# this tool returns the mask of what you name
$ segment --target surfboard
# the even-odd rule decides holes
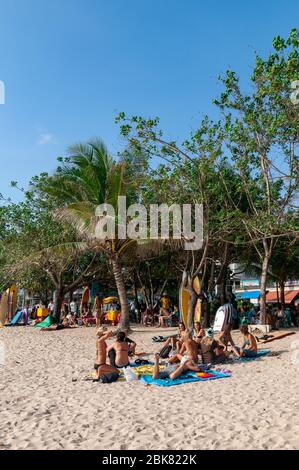
[[[216,314],[213,327],[214,332],[221,332],[223,329],[224,324],[226,319],[225,316],[225,310],[222,305],[221,307],[219,307],[216,313]]]
[[[86,287],[83,292],[81,303],[80,309],[82,313],[84,305],[85,303],[89,304],[90,300],[90,292],[88,287]]]
[[[188,318],[188,312],[189,304],[191,296],[188,290],[184,285],[184,282],[182,282],[180,287],[179,294],[179,308],[181,317],[181,321],[187,326]],[[195,309],[194,321],[201,321],[201,301],[202,300],[198,299]],[[193,287],[197,294],[201,293],[200,292],[201,282],[198,276],[194,279]]]
[[[9,300],[9,310],[8,315],[11,320],[15,314],[17,306],[17,287],[14,283],[8,290]]]
[[[0,326],[4,326],[4,325],[6,322],[9,310],[9,295],[7,291],[4,293],[3,294],[0,303]]]

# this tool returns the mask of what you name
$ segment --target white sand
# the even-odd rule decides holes
[[[129,383],[121,382],[104,385],[83,380],[93,368],[95,349],[95,328],[85,328],[54,332],[41,332],[30,327],[0,328],[0,342],[4,343],[6,356],[4,367],[0,365],[0,449],[171,449],[299,449],[299,357],[297,365],[290,365],[291,352],[290,345],[299,338],[298,334],[267,344],[272,351],[281,351],[278,357],[267,357],[247,363],[228,365],[233,372],[232,378],[168,387],[147,386],[140,382]],[[138,343],[138,350],[153,352],[162,346],[151,342],[151,337],[162,330],[150,329],[141,332],[139,327],[132,336]]]

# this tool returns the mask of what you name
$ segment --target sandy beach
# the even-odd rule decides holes
[[[269,343],[267,347],[277,354],[246,363],[229,365],[233,377],[219,380],[168,387],[147,386],[141,382],[104,384],[94,383],[86,380],[93,367],[95,352],[95,328],[83,328],[54,332],[41,332],[29,327],[0,329],[0,341],[5,350],[5,363],[0,368],[0,387],[1,399],[0,422],[0,449],[101,449],[105,450],[150,449],[162,450],[213,449],[299,449],[299,364],[291,365],[291,344],[299,340],[299,334]],[[138,344],[137,350],[153,353],[162,346],[151,341],[152,336],[165,330],[137,327],[131,336]]]

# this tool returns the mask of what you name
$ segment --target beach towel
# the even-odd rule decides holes
[[[53,322],[53,320],[52,316],[48,315],[50,316],[45,317],[47,318],[41,322],[36,324],[35,326],[34,324],[34,328],[41,328],[48,327],[52,326]]]
[[[133,368],[139,367],[137,368],[147,366],[151,365],[151,367],[154,363],[150,361],[147,362],[149,363],[145,365],[143,364],[139,364],[131,363],[130,362],[129,367],[135,367]]]
[[[271,351],[268,349],[262,349],[257,351],[257,355],[253,357],[246,357],[236,358],[235,360],[238,362],[247,362],[258,359],[259,358],[267,355]]]
[[[134,371],[139,377],[143,375],[152,375],[154,370],[154,366],[152,363],[149,365],[142,365],[134,369],[136,370]],[[162,370],[162,367],[161,368]]]
[[[166,387],[169,386],[173,386],[193,382],[199,382],[224,378],[227,378],[231,376],[231,374],[225,374],[220,372],[212,371],[202,372],[198,373],[190,372],[185,373],[177,378],[173,380],[169,379],[154,379],[150,376],[146,375],[141,375],[141,381],[146,384]]]

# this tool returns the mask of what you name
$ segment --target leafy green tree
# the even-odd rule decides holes
[[[0,269],[3,286],[9,284],[13,281],[23,287],[40,294],[41,298],[45,298],[47,290],[56,291],[55,299],[54,320],[59,321],[62,302],[66,294],[90,282],[95,276],[107,275],[107,269],[105,269],[105,260],[86,247],[85,252],[78,248],[78,241],[74,230],[69,224],[59,223],[53,218],[53,211],[55,207],[52,200],[45,194],[28,191],[25,195],[24,201],[18,204],[11,203],[2,208],[6,224],[6,234],[2,244],[2,263]],[[35,178],[35,182],[40,180],[39,178]],[[42,176],[43,181],[47,176]]]
[[[102,141],[97,140],[84,144],[77,144],[70,147],[68,157],[63,160],[53,176],[44,181],[38,186],[58,202],[59,207],[56,211],[56,218],[64,223],[72,224],[82,241],[83,250],[87,240],[94,253],[103,253],[107,256],[113,272],[121,306],[121,317],[120,328],[129,329],[129,311],[122,262],[122,257],[131,244],[136,244],[135,240],[125,239],[118,239],[117,232],[112,240],[107,237],[103,240],[97,237],[96,228],[97,221],[96,210],[100,204],[110,204],[114,209],[116,215],[118,211],[118,195],[128,196],[127,205],[136,193],[132,193],[130,185],[126,182],[126,163],[113,160]]]
[[[261,315],[261,322],[265,323],[266,307],[266,290],[269,268],[274,250],[279,238],[298,232],[292,208],[298,192],[298,175],[299,163],[296,151],[299,135],[299,109],[291,102],[292,82],[299,78],[299,36],[297,30],[292,30],[287,40],[278,37],[273,40],[274,52],[264,59],[257,55],[253,74],[251,78],[252,91],[246,93],[242,91],[239,79],[233,71],[228,71],[222,79],[224,91],[216,102],[224,116],[222,136],[224,146],[230,155],[244,192],[248,201],[249,211],[241,211],[235,198],[229,196],[232,207],[239,216],[243,225],[243,230],[247,232],[248,240],[254,247],[259,257],[261,266],[261,295],[260,299]]]

